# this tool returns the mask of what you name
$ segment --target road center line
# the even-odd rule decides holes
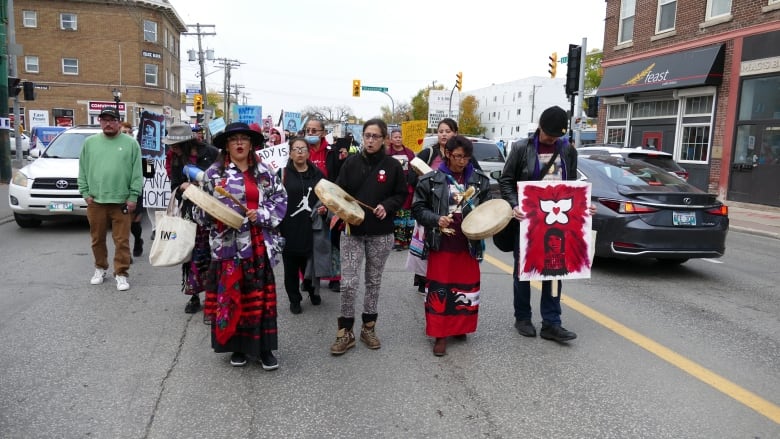
[[[612,331],[708,385],[743,404],[780,425],[780,406],[775,404],[713,372],[647,337],[627,327],[607,316],[568,296],[563,296],[561,302],[595,322]],[[512,267],[485,253],[484,260],[499,269],[511,275],[513,271]],[[541,290],[541,282],[534,281],[530,284],[537,290]]]

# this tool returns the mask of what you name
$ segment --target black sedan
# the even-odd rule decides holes
[[[579,179],[592,183],[592,202],[598,207],[593,219],[593,229],[597,231],[595,255],[603,257],[626,258],[654,258],[663,263],[680,264],[691,258],[715,258],[723,256],[729,223],[727,206],[718,201],[715,195],[708,194],[659,168],[642,161],[605,155],[581,155],[578,160]]]

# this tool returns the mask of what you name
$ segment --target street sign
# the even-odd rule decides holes
[[[559,63],[564,64],[566,64],[568,60],[568,57],[566,56],[564,56],[559,59]]]
[[[362,86],[361,89],[365,91],[373,91],[384,92],[388,92],[389,89],[386,87],[380,87],[366,86]]]
[[[49,85],[41,84],[34,84],[34,87],[35,89],[48,90],[50,89]]]

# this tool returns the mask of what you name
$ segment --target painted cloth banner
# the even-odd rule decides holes
[[[165,146],[161,141],[165,134],[165,119],[164,115],[146,111],[142,111],[137,138],[140,146],[144,165],[143,204],[145,208],[162,209],[167,208],[171,195],[170,182],[165,167]],[[150,178],[145,176],[151,174]]]
[[[301,113],[295,112],[284,112],[283,123],[284,130],[288,131],[294,134],[302,129],[301,120]]]
[[[262,106],[239,105],[234,106],[236,113],[236,120],[239,122],[245,123],[249,125],[253,123],[260,123],[262,119]]]
[[[528,181],[517,183],[519,203],[525,217],[520,223],[520,246],[518,266],[519,280],[545,280],[590,278],[592,259],[590,248],[592,244],[591,239],[592,218],[588,211],[591,193],[591,184],[587,182],[571,181]]]
[[[427,120],[417,120],[413,121],[401,122],[402,143],[416,153],[420,152],[422,150],[424,138],[426,134],[427,124]]]

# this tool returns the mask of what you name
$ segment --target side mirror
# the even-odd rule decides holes
[[[489,173],[490,177],[494,179],[494,180],[498,180],[501,176],[502,175],[502,171],[500,170],[495,170]]]
[[[28,158],[30,160],[36,159],[40,157],[40,152],[39,148],[35,148],[29,151]]]

